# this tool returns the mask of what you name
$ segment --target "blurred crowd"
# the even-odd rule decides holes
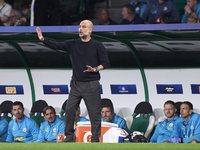
[[[28,26],[32,25],[37,26],[47,26],[68,25],[72,25],[76,21],[86,19],[93,19],[94,15],[94,4],[100,2],[108,0],[0,0],[0,26]],[[130,3],[122,6],[122,10],[121,14],[123,18],[120,23],[115,22],[109,15],[109,8],[105,8],[101,9],[99,16],[99,25],[104,25],[127,24],[153,24],[180,23],[199,23],[200,11],[200,3],[198,3],[198,0],[183,0],[186,4],[183,9],[184,9],[184,14],[180,14],[179,10],[176,4],[169,0],[130,0]]]

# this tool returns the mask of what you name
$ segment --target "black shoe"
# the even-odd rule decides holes
[[[73,138],[65,138],[62,142],[66,143],[69,142],[75,142],[75,139]]]
[[[91,139],[91,143],[99,143],[99,138],[96,138],[92,137]]]

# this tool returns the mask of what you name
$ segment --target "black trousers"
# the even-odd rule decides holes
[[[65,118],[66,122],[65,133],[67,139],[72,139],[74,135],[74,131],[73,126],[74,128],[74,123],[76,111],[80,103],[82,98],[83,98],[84,101],[87,108],[90,119],[91,125],[91,131],[92,135],[91,142],[99,142],[99,138],[101,134],[101,100],[100,89],[100,85],[99,81],[80,82],[78,81],[71,80],[70,86],[71,88],[68,99],[66,107],[66,113]]]

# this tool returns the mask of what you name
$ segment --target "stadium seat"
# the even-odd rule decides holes
[[[37,123],[40,128],[40,124],[45,121],[44,117],[42,115],[43,109],[47,106],[48,106],[47,102],[44,100],[40,100],[36,101],[33,105],[31,109],[31,112],[29,113],[30,117],[31,118]]]
[[[179,117],[180,115],[180,107],[182,103],[183,102],[175,102],[175,107],[177,110],[175,114],[177,114],[175,115]]]
[[[165,116],[161,116],[160,118],[159,116],[158,123],[165,120],[167,117]]]
[[[155,118],[155,125],[157,125],[159,121],[158,121],[160,117],[165,116],[164,111],[163,113],[163,108],[154,108],[153,113],[153,114]]]
[[[84,9],[83,5],[84,7],[83,1],[85,0],[61,0],[60,3],[61,11],[62,15],[63,23],[71,24],[74,21],[78,20],[82,17]]]
[[[88,116],[87,114],[85,118],[89,120],[90,120],[89,115]]]
[[[65,111],[67,100],[65,100],[65,102],[63,104],[59,114],[60,114],[60,118],[65,121]]]
[[[24,115],[27,115],[25,116],[30,117],[29,115],[30,111],[28,108],[24,107]]]
[[[6,119],[7,119],[8,123],[13,119],[12,108],[12,106],[13,102],[9,100],[6,100],[1,103],[2,116]]]
[[[198,108],[193,108],[193,112],[199,114],[200,114],[200,109]]]
[[[60,107],[54,107],[56,114],[57,115],[59,115],[59,113],[61,109]]]
[[[125,117],[124,119],[126,120],[128,128],[132,131],[138,131],[143,132],[146,138],[149,139],[152,131],[154,127],[155,119],[155,117],[153,115],[152,107],[150,103],[148,102],[140,102],[136,107],[132,116]]]

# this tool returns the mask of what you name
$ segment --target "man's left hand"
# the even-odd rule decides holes
[[[96,70],[97,69],[90,67],[92,66],[86,65],[87,69],[87,70],[82,71],[85,72],[95,72]]]

